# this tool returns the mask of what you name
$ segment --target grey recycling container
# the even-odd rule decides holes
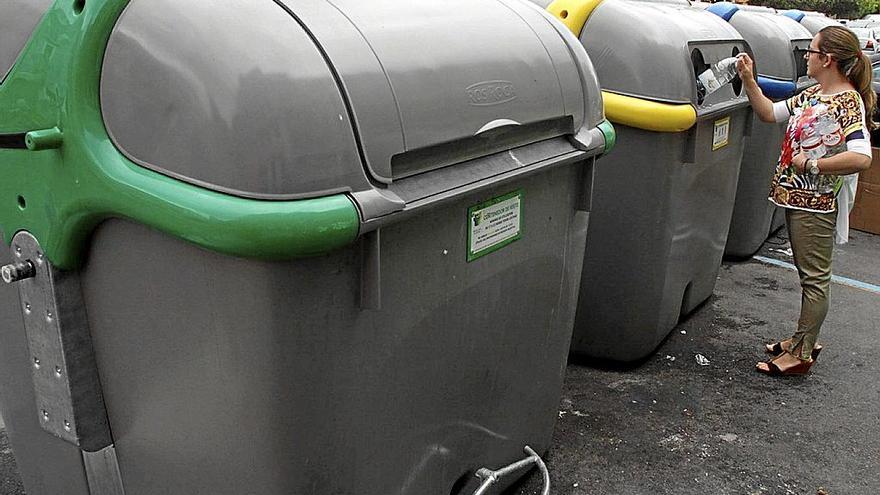
[[[15,16],[7,15],[0,34],[0,83],[2,83],[33,31],[52,0],[33,0],[31,1],[23,1],[11,2],[7,9],[15,9]]]
[[[830,18],[819,12],[808,12],[797,10],[788,10],[786,11],[779,11],[779,15],[788,17],[798,22],[808,30],[813,35],[817,34],[822,28],[832,25],[842,26],[839,22],[834,19]]]
[[[813,37],[807,29],[795,21],[762,8],[744,8],[728,2],[713,4],[707,9],[731,24],[749,44],[753,50],[758,84],[765,95],[775,101],[785,100],[816,82],[806,75],[806,61],[803,56]],[[787,123],[763,123],[753,113],[751,119],[752,133],[746,139],[732,219],[724,253],[726,257],[737,259],[748,258],[758,251],[767,237],[782,226],[773,221],[777,207],[768,200],[771,180],[776,167]]]
[[[606,114],[616,127],[619,146],[595,171],[593,205],[571,352],[600,359],[634,362],[650,354],[678,322],[712,294],[720,266],[733,207],[746,130],[751,118],[746,96],[738,79],[703,98],[697,95],[696,76],[713,63],[749,49],[747,44],[735,29],[717,16],[688,6],[620,0],[604,0],[589,12],[565,11],[565,19],[587,18],[583,27],[567,23],[579,36],[594,64],[604,95]],[[548,10],[563,18],[563,12],[551,4]]]
[[[591,62],[575,37],[549,13],[516,0],[391,1],[110,0],[51,4],[0,87],[0,193],[13,200],[0,206],[0,223],[7,245],[0,301],[0,406],[28,494],[301,494],[418,495],[471,493],[495,482],[487,472],[524,459],[533,467],[550,445],[570,343],[589,215],[594,161],[614,143]],[[0,5],[0,33],[19,13],[10,3]],[[517,477],[508,476],[491,488],[498,491]]]

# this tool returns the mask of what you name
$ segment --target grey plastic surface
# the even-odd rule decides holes
[[[807,14],[801,19],[800,23],[814,35],[816,34],[825,27],[833,25],[842,26],[838,21],[821,15],[811,15]]]
[[[777,207],[774,211],[773,217],[771,225],[771,234],[775,233],[786,225],[785,213],[785,209],[781,207]]]
[[[732,213],[744,143],[743,135],[750,115],[749,108],[739,107],[716,118],[731,117],[730,144],[716,151],[711,150],[715,118],[701,119],[691,131],[684,133],[658,133],[617,125],[618,148],[603,159],[595,171],[592,210],[572,347],[572,353],[620,361],[636,361],[650,354],[670,332],[682,316],[691,312],[712,294],[720,266]]]
[[[590,57],[603,89],[621,94],[665,102],[698,104],[695,84],[696,76],[691,59],[691,51],[695,49],[703,51],[705,62],[710,64],[732,55],[732,48],[748,52],[741,35],[729,24],[713,14],[682,5],[621,0],[606,0],[598,5],[586,22],[580,38]],[[711,108],[715,103],[728,102],[738,96],[745,105],[745,94],[735,95],[731,84],[709,96],[706,106]]]
[[[366,183],[345,105],[327,64],[305,31],[280,7],[270,0],[194,1],[135,1],[127,6],[109,40],[102,77],[102,108],[109,132],[121,150],[142,165],[197,184],[243,196],[285,199],[338,192],[350,184]]]
[[[774,22],[781,29],[785,31],[792,40],[807,39],[811,40],[814,35],[807,30],[802,24],[789,17],[782,15],[766,13],[760,12]]]
[[[51,3],[51,0],[0,0],[0,83],[2,83],[14,64],[20,53],[26,44],[32,33]]]
[[[196,184],[242,196],[276,199],[311,197],[341,191],[364,191],[383,183],[556,136],[576,134],[580,129],[594,127],[603,119],[598,86],[588,58],[570,33],[562,33],[540,10],[513,0],[460,0],[438,3],[425,0],[402,5],[390,0],[368,2],[337,0],[226,2],[207,0],[184,2],[134,0],[111,35],[102,83],[102,100],[105,117],[116,144],[140,164]],[[460,151],[441,160],[436,156],[427,167],[418,161],[444,145]],[[506,137],[502,146],[492,146],[499,133]],[[547,133],[532,132],[543,125]]]
[[[752,115],[752,133],[746,139],[733,213],[724,254],[729,257],[740,259],[753,255],[774,230],[772,222],[776,206],[768,201],[771,180],[779,157],[782,141],[787,124],[765,123]],[[760,11],[738,11],[729,21],[743,36],[753,49],[757,66],[761,75],[796,83],[800,89],[810,84],[805,75],[805,66],[801,49],[808,48],[812,36],[806,28],[790,18]]]
[[[805,27],[800,23],[789,17],[782,15],[768,15],[768,18],[772,20],[788,33],[792,40],[792,42],[796,48],[809,48],[814,35]],[[794,59],[797,65],[798,77],[797,84],[799,92],[817,83],[807,75],[807,62],[803,57],[803,53]]]
[[[800,23],[786,16],[765,14],[770,19],[786,32],[790,38],[795,49],[808,48],[811,41],[814,35]],[[807,76],[807,65],[806,61],[803,57],[803,53],[795,53],[795,64],[797,68],[798,79],[796,81],[799,91],[814,84],[816,82]]]
[[[525,443],[543,453],[550,445],[571,333],[588,213],[576,211],[584,163],[571,163],[547,173],[473,192],[411,220],[384,227],[380,233],[382,310],[359,310],[361,259],[359,245],[320,258],[287,263],[256,263],[208,253],[145,228],[120,221],[106,222],[97,231],[83,276],[83,285],[126,494],[179,493],[240,494],[339,493],[425,495],[447,495],[460,477],[469,480],[475,467],[506,464],[520,458]],[[465,262],[467,207],[516,189],[523,189],[525,238],[472,263]]]
[[[363,218],[358,242],[325,256],[281,263],[258,262],[216,254],[123,220],[105,221],[95,230],[80,278],[122,482],[127,495],[164,493],[442,495],[476,489],[475,468],[501,466],[521,458],[525,444],[542,453],[549,447],[571,338],[588,225],[594,156],[602,152],[600,92],[593,68],[578,40],[540,10],[515,0],[464,0],[439,6],[432,0],[395,4],[313,0],[293,2],[184,2],[134,0],[112,38],[102,90],[108,123],[145,131],[126,131],[146,151],[191,157],[190,168],[161,171],[211,188],[257,198],[306,197],[337,188],[348,189]],[[80,455],[23,420],[18,396],[3,409],[29,494],[87,495],[86,468]],[[468,208],[513,191],[522,191],[522,239],[467,263]],[[4,393],[30,381],[23,331],[0,334]],[[491,105],[473,105],[467,87],[493,81],[512,82],[517,98]],[[445,165],[391,180],[394,157],[418,157],[425,153]],[[15,329],[21,326],[18,303],[4,300],[0,313]],[[221,147],[242,146],[235,160],[193,142],[197,138]],[[275,146],[311,132],[325,134],[296,149]],[[188,140],[147,128],[173,126],[171,117],[191,120],[174,129]],[[307,99],[309,84],[319,85],[329,104]],[[320,164],[322,148],[353,159]],[[255,157],[279,159],[271,164],[240,161]],[[186,97],[165,94],[179,89]]]
[[[803,53],[795,54],[794,47],[807,48],[813,36],[807,30],[790,19],[780,16],[759,11],[739,11],[732,16],[729,22],[739,32],[752,48],[759,74],[783,80],[797,82],[797,62],[796,57],[802,57]],[[777,21],[774,17],[791,20],[793,24]]]
[[[508,6],[500,7],[496,1],[457,0],[445,2],[411,2],[404,9],[399,1],[385,0],[366,2],[359,0],[336,0],[331,4],[355,26],[380,62],[394,95],[400,118],[403,148],[394,151],[391,155],[472,137],[487,124],[500,119],[507,119],[523,125],[552,119],[566,115],[565,100],[571,98],[570,106],[579,101],[580,81],[576,73],[564,73],[574,68],[569,64],[561,66],[562,82],[570,84],[561,88],[554,60],[570,59],[565,46],[547,23],[533,13],[530,24]],[[570,108],[578,122],[583,120],[582,109]],[[325,46],[334,42],[318,34],[318,41]],[[497,32],[506,34],[504,43],[497,43]],[[542,42],[544,38],[557,39],[546,48]],[[344,78],[348,71],[334,62]],[[375,159],[387,162],[387,155]],[[285,2],[294,10],[295,2]],[[418,42],[413,44],[412,36],[418,36]],[[398,176],[392,168],[391,177]]]
[[[747,138],[738,182],[734,207],[724,255],[736,259],[748,258],[758,251],[763,243],[774,230],[772,224],[776,206],[768,200],[771,182],[781,150],[781,145],[787,126],[787,122],[781,124],[761,122],[756,116],[752,115],[753,133]]]
[[[755,5],[741,4],[736,5],[741,11],[758,12],[772,15],[776,15],[777,10],[775,8],[763,6]]]
[[[655,349],[683,315],[687,314],[712,295],[731,219],[746,131],[752,118],[745,93],[730,84],[708,96],[702,103],[697,99],[691,51],[698,50],[707,65],[742,51],[750,51],[749,45],[735,29],[716,15],[686,6],[619,0],[605,0],[591,14],[580,37],[594,65],[603,89],[649,100],[689,104],[697,107],[697,122],[689,131],[676,133],[651,132],[617,124],[617,149],[602,160],[594,175],[593,205],[571,352],[599,358],[626,361],[639,360]],[[715,123],[730,118],[729,144],[712,151]]]

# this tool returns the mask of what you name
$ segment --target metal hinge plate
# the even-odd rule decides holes
[[[37,239],[27,232],[19,232],[12,240],[12,253],[16,263],[31,263],[34,275],[17,281],[28,342],[38,420],[44,430],[89,452],[98,451],[110,445],[112,441],[78,276],[76,272],[57,270],[45,257]]]

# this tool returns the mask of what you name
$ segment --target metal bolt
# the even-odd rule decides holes
[[[51,321],[53,318],[53,313],[51,310],[47,310],[46,313],[46,315],[47,321]]]
[[[64,420],[64,427],[66,431],[71,431],[71,426],[69,421],[68,420]]]
[[[29,261],[25,261],[23,262],[17,262],[5,265],[0,269],[0,273],[4,282],[9,283],[15,282],[33,277],[35,276],[36,272],[34,265]]]
[[[60,378],[62,375],[62,371],[60,367],[56,365],[55,370],[55,375]]]
[[[31,307],[30,303],[26,302],[24,305],[25,312],[26,314],[30,314],[31,312]]]
[[[48,421],[49,419],[49,413],[45,410],[41,410],[42,418],[44,421]]]
[[[38,369],[40,368],[40,359],[36,357],[35,356],[33,360],[34,364],[34,367]]]

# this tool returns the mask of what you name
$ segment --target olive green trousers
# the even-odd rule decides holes
[[[791,209],[786,209],[786,219],[794,262],[798,270],[802,290],[801,309],[796,331],[791,339],[790,351],[799,350],[799,359],[808,360],[810,356],[829,308],[832,272],[832,259],[836,213],[817,213]]]

